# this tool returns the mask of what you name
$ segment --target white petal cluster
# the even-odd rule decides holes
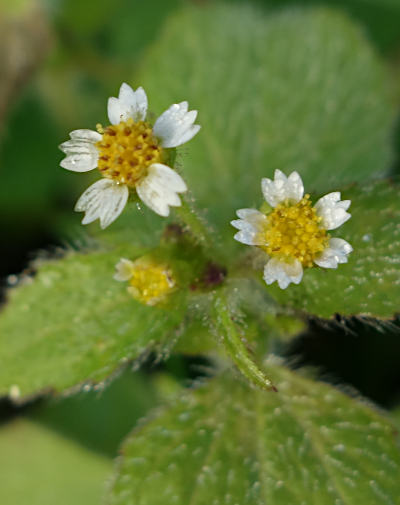
[[[319,199],[315,205],[316,212],[322,219],[322,225],[327,230],[332,230],[337,228],[347,221],[352,216],[347,211],[351,203],[350,199],[341,201],[341,196],[340,192],[332,192]]]
[[[279,170],[275,170],[274,180],[263,178],[261,183],[262,191],[264,198],[269,205],[273,207],[286,200],[290,201],[292,203],[297,203],[304,197],[304,187],[300,176],[296,171],[291,173],[288,177]]]
[[[75,210],[85,212],[82,223],[87,224],[99,218],[101,228],[108,227],[120,214],[128,201],[129,191],[128,186],[110,179],[101,179],[89,187],[82,195],[75,206]],[[136,187],[137,195],[148,207],[161,216],[168,216],[170,211],[169,207],[182,205],[178,194],[187,191],[187,186],[179,174],[168,166],[158,163],[149,166],[147,176],[140,181]],[[162,148],[172,148],[184,144],[196,135],[201,126],[194,124],[198,111],[189,111],[188,102],[184,101],[178,104],[174,104],[157,119],[154,125],[153,131]],[[59,164],[65,169],[77,172],[85,172],[95,169],[98,163],[99,152],[95,144],[102,139],[102,135],[94,131],[81,129],[71,132],[69,140],[60,145],[60,149],[67,155]],[[140,87],[135,91],[124,82],[120,89],[118,98],[112,97],[108,99],[108,115],[110,123],[114,125],[131,118],[136,122],[145,120],[147,115],[148,101],[144,89]]]
[[[298,203],[304,196],[304,187],[300,176],[297,172],[293,172],[287,177],[279,170],[275,170],[274,180],[266,178],[262,179],[262,192],[266,202],[273,208],[283,202],[294,204]],[[241,209],[236,212],[239,218],[230,223],[239,230],[234,237],[238,241],[248,245],[258,246],[265,245],[262,233],[268,225],[268,216],[254,209]],[[326,195],[318,200],[314,207],[317,215],[321,218],[321,226],[326,230],[332,230],[338,228],[352,216],[347,211],[351,203],[348,199],[342,201],[340,192],[334,192]],[[264,280],[269,285],[276,281],[281,289],[286,289],[291,283],[299,285],[303,276],[303,267],[300,261],[294,258],[291,262],[284,262],[277,258],[270,257],[267,262],[264,269]],[[348,256],[353,250],[351,245],[343,239],[337,238],[330,238],[327,248],[313,261],[316,265],[326,268],[336,268],[339,264],[348,262]]]
[[[60,145],[60,149],[67,155],[60,163],[61,167],[71,171],[80,172],[86,172],[92,170],[97,167],[99,154],[95,144],[103,138],[99,133],[91,130],[80,129],[70,132],[70,140],[69,140]]]

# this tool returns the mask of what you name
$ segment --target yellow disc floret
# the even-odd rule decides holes
[[[131,118],[126,121],[123,121],[116,125],[111,125],[104,129],[98,126],[98,130],[102,135],[102,139],[95,144],[99,151],[99,157],[98,168],[104,177],[116,180],[117,182],[125,184],[131,187],[135,187],[140,180],[147,175],[148,167],[155,163],[163,163],[164,157],[164,152],[154,135],[150,124],[144,121],[140,121],[136,122]]]
[[[164,264],[160,264],[147,258],[141,258],[132,263],[131,272],[132,276],[129,280],[130,287],[127,289],[133,297],[142,303],[148,305],[154,305],[163,300],[167,294],[173,290],[175,283],[170,269]]]
[[[299,260],[304,267],[311,267],[315,258],[327,247],[329,237],[325,229],[321,227],[321,218],[317,216],[315,209],[311,205],[308,194],[296,204],[290,204],[290,202],[283,202],[277,205],[267,217],[268,220],[265,228],[261,233],[261,240],[266,244],[259,246],[264,250],[272,257],[276,257],[283,261],[289,262],[295,259]]]

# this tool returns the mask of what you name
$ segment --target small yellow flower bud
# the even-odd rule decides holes
[[[166,296],[174,290],[176,284],[171,270],[167,264],[158,262],[154,259],[147,257],[141,257],[133,262],[123,258],[117,263],[116,268],[117,272],[113,278],[119,281],[129,281],[128,292],[138,301],[146,305],[153,306],[165,300]]]

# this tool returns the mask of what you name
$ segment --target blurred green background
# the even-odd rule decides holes
[[[57,146],[66,139],[69,131],[78,128],[92,128],[99,122],[106,123],[106,99],[116,94],[121,82],[126,81],[136,87],[141,84],[134,79],[148,50],[159,38],[167,19],[191,2],[207,9],[210,0],[154,0],[147,2],[136,0],[99,0],[92,2],[79,0],[13,1],[0,0],[0,227],[1,233],[0,262],[0,279],[3,287],[14,282],[14,275],[25,269],[38,250],[51,250],[69,243],[78,243],[83,234],[80,224],[81,216],[72,211],[73,205],[92,177],[63,171],[59,166],[62,155]],[[199,374],[198,363],[190,358],[175,357],[161,367],[151,366],[141,375],[127,371],[102,393],[96,391],[84,392],[64,400],[42,398],[22,407],[13,406],[7,399],[0,403],[0,418],[4,426],[0,432],[0,503],[8,505],[36,504],[99,503],[104,481],[110,472],[120,441],[140,417],[174,390]],[[280,351],[296,359],[298,364],[310,364],[320,367],[326,377],[352,385],[384,407],[393,407],[400,402],[400,348],[398,334],[386,329],[380,333],[354,320],[342,325],[339,319],[336,325],[322,327],[315,321],[307,333]],[[400,104],[400,0],[254,0],[254,4],[267,13],[298,6],[328,5],[346,13],[359,24],[388,67],[393,78],[394,93]],[[397,129],[393,137],[397,158],[393,166],[393,174],[399,170],[400,136]],[[242,0],[231,0],[232,3],[253,3]],[[174,378],[166,380],[165,369]],[[73,445],[66,443],[66,439],[73,440]]]

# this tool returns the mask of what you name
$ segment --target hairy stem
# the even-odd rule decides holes
[[[204,246],[208,245],[209,246],[214,242],[212,239],[206,223],[196,212],[190,200],[190,196],[185,195],[181,198],[182,202],[182,206],[176,208],[176,214],[181,222],[190,232],[195,240],[200,244]]]
[[[231,315],[226,298],[222,293],[217,293],[214,298],[214,323],[216,332],[221,341],[224,346],[227,353],[231,358],[237,367],[250,382],[257,386],[270,391],[278,391],[272,382],[257,365],[246,346]]]

